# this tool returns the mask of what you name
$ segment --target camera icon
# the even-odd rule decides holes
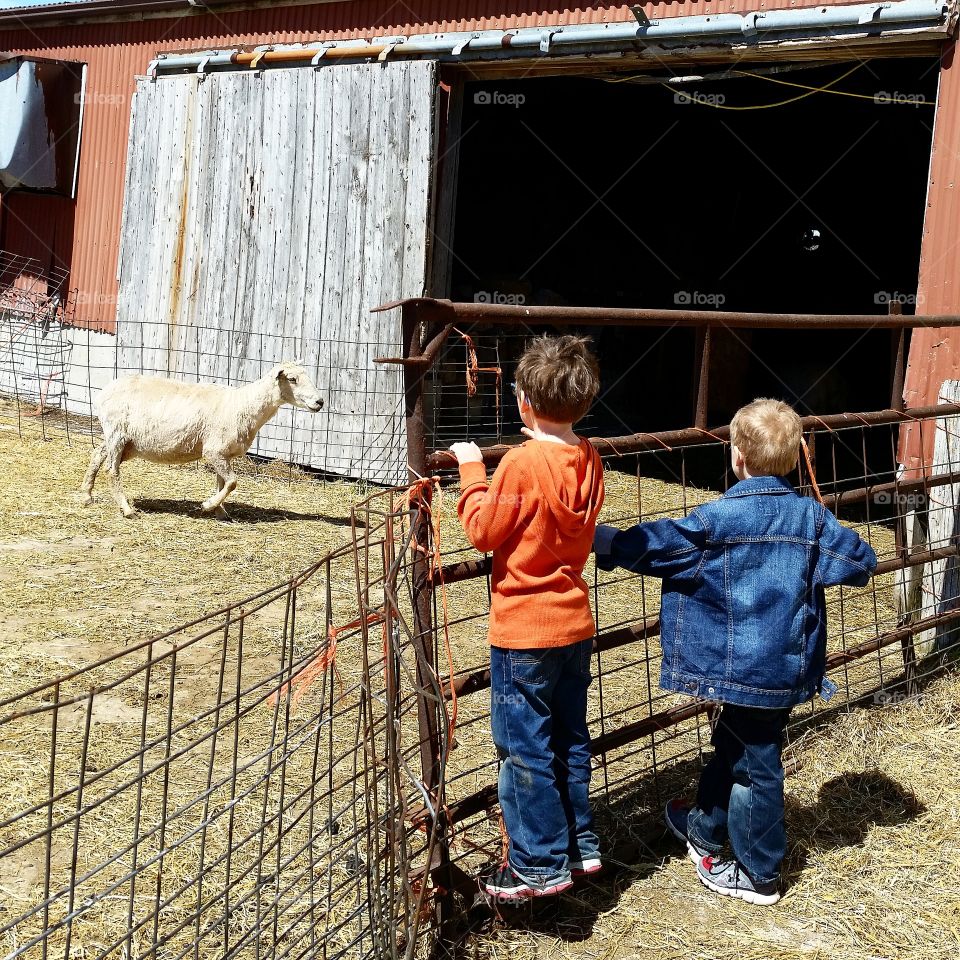
[[[478,303],[488,303],[492,302],[492,295],[487,291],[477,291],[473,297],[473,302]]]
[[[674,305],[689,305],[692,301],[692,296],[690,292],[686,291],[677,291],[674,295]]]
[[[478,105],[488,105],[492,103],[492,95],[489,91],[481,90],[474,93],[474,103]]]

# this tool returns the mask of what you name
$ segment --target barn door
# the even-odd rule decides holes
[[[316,377],[327,406],[319,415],[284,408],[261,432],[252,451],[352,477],[390,483],[406,480],[400,369],[371,363],[378,354],[396,355],[400,345],[397,312],[371,315],[370,308],[391,299],[423,295],[427,262],[430,178],[434,148],[435,63],[420,61],[163,77],[138,83],[132,114],[119,271],[118,342],[121,371],[152,371],[184,379],[235,383],[255,380],[279,360],[299,358]]]

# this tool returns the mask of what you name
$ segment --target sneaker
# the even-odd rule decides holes
[[[697,866],[697,876],[707,888],[719,894],[736,898],[758,905],[771,905],[779,901],[780,897],[777,880],[756,885],[743,868],[735,861],[721,861],[706,855]]]
[[[678,799],[673,799],[667,803],[664,812],[664,821],[671,833],[680,841],[686,845],[689,859],[697,866],[704,857],[710,856],[712,852],[690,841],[687,832],[687,823],[691,806]]]
[[[601,871],[603,867],[602,861],[599,856],[585,858],[582,860],[571,860],[569,864],[571,875],[575,878],[595,874]]]
[[[484,889],[487,894],[500,900],[520,900],[533,897],[539,897],[555,895],[572,887],[573,882],[569,874],[543,882],[525,880],[507,862],[494,869],[483,882]]]

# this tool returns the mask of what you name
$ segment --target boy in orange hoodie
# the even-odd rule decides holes
[[[488,483],[480,449],[473,443],[455,443],[451,448],[459,462],[462,491],[457,510],[470,542],[479,550],[493,553],[489,639],[491,646],[491,726],[500,761],[499,798],[509,840],[509,859],[483,881],[487,893],[504,900],[555,894],[572,886],[572,877],[600,870],[599,840],[593,831],[589,797],[591,756],[586,714],[594,624],[583,573],[604,495],[602,462],[591,444],[573,433],[573,424],[585,415],[599,390],[598,366],[584,337],[543,337],[535,339],[519,360],[514,387],[527,441],[508,452]]]

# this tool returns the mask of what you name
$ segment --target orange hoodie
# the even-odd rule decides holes
[[[483,463],[467,463],[460,466],[461,490],[457,511],[470,542],[480,551],[493,553],[492,598],[489,622],[489,643],[501,648],[538,648],[563,646],[588,638],[596,632],[582,571],[593,542],[596,519],[604,499],[603,466],[595,448],[584,438],[578,446],[531,439],[507,453],[488,484]]]

